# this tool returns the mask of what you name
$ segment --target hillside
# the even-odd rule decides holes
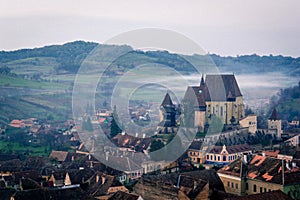
[[[99,45],[107,47],[108,51],[113,48],[118,49],[126,49],[132,52],[125,57],[118,60],[115,64],[120,67],[131,68],[142,62],[151,62],[166,65],[172,67],[177,70],[191,72],[187,62],[184,58],[190,59],[199,66],[211,65],[211,61],[207,59],[207,56],[195,55],[189,56],[173,54],[166,51],[152,51],[146,52],[136,51],[132,51],[131,47],[127,46],[120,46],[104,45],[91,42],[77,41],[59,45],[54,45],[31,49],[24,49],[13,51],[0,51],[0,67],[9,67],[14,73],[21,74],[37,74],[44,75],[66,73],[76,73],[81,63],[92,50]],[[214,54],[209,54],[210,57],[222,72],[247,73],[258,73],[275,72],[273,71],[282,72],[294,76],[300,75],[300,58],[285,57],[280,55],[276,56],[271,55],[267,56],[250,55],[246,55],[234,57],[224,57]]]
[[[274,107],[276,108],[280,118],[286,120],[291,121],[294,117],[298,117],[299,120],[300,118],[300,106],[299,108],[300,102],[300,80],[298,86],[291,87],[284,89],[280,90],[280,91],[277,96],[273,96],[271,100],[270,110],[269,113],[271,113],[271,111]]]
[[[146,52],[133,50],[130,46],[124,45],[120,46],[99,44],[91,42],[76,41],[60,45],[52,45],[39,48],[29,49],[24,49],[13,51],[0,51],[0,123],[6,123],[15,118],[22,119],[20,118],[37,117],[43,119],[56,119],[63,120],[71,116],[71,98],[74,80],[77,72],[83,61],[95,47],[101,47],[102,51],[97,56],[101,60],[90,60],[88,64],[92,64],[94,72],[95,72],[112,61],[108,59],[117,55],[120,52],[129,52],[112,62],[109,69],[103,73],[109,77],[108,82],[102,83],[102,88],[97,96],[105,103],[105,96],[109,96],[118,77],[132,69],[143,64],[151,63],[170,67],[182,74],[189,75],[195,72],[190,62],[200,67],[206,73],[211,66],[213,66],[212,59],[221,72],[230,73],[234,73],[238,75],[247,75],[252,74],[253,78],[258,74],[278,73],[283,74],[287,77],[292,77],[297,78],[300,74],[300,58],[296,58],[280,56],[268,56],[248,55],[233,57],[223,57],[215,54],[207,55],[180,55],[163,51],[148,51]],[[100,77],[94,77],[93,71],[86,79],[96,81]],[[291,100],[290,104],[297,104],[297,101]],[[149,76],[147,73],[142,75]]]

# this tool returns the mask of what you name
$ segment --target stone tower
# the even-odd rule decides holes
[[[172,101],[170,96],[168,92],[165,96],[163,101],[160,107],[160,122],[158,126],[159,132],[162,133],[173,133],[177,130],[173,129],[176,127],[176,108]]]
[[[170,96],[168,92],[165,96],[163,101],[160,107],[160,123],[164,123],[162,124],[166,127],[172,127],[176,126],[176,122],[175,117],[176,115],[175,106],[172,101]]]
[[[282,128],[282,124],[281,120],[280,120],[276,109],[274,108],[270,117],[268,120],[268,133],[271,134],[276,135],[277,138],[281,138],[281,134],[283,133]]]

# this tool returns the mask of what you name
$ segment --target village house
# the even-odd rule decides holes
[[[277,190],[273,191],[267,192],[256,194],[244,196],[237,196],[226,198],[224,199],[227,200],[277,200],[293,200],[293,199],[281,191],[280,190]]]
[[[168,174],[162,175],[153,175],[143,176],[133,188],[134,193],[138,194],[144,199],[180,199],[184,200],[195,199],[221,199],[224,195],[224,188],[221,181],[215,172],[211,170],[200,170],[202,171],[197,171],[182,173],[181,174],[175,173]]]
[[[289,124],[291,126],[295,127],[299,127],[299,120],[297,116],[295,116]]]
[[[73,155],[70,153],[66,151],[58,151],[52,150],[51,154],[49,156],[50,159],[56,159],[59,163],[68,162],[74,161],[74,155]]]
[[[27,118],[29,119],[24,119],[20,120],[16,119],[12,120],[9,125],[12,127],[19,128],[32,127],[32,126],[37,124],[37,119],[35,118]]]
[[[122,166],[122,170],[126,178],[126,182],[137,180],[143,175],[143,167],[137,164],[131,159],[127,156],[109,156],[108,159],[108,163],[111,163],[113,167],[114,166]],[[124,177],[123,175],[122,177]]]
[[[238,158],[245,154],[250,154],[253,152],[248,144],[239,144],[241,145],[225,146],[227,145],[219,146],[215,146],[207,153],[206,154],[206,163],[208,164],[221,165],[225,165],[229,164]]]
[[[236,160],[227,166],[224,167],[218,171],[218,174],[224,184],[225,190],[228,193],[241,196],[261,193],[276,190],[280,190],[291,197],[295,199],[300,199],[300,171],[298,166],[294,163],[283,160],[265,156],[261,155],[255,155],[251,158],[250,156],[245,155],[244,157]]]
[[[21,120],[20,120],[14,119],[16,120],[12,120],[9,125],[12,127],[19,128],[25,128],[25,125],[23,121]]]
[[[97,199],[108,199],[115,193],[119,191],[128,192],[130,191],[123,185],[118,181],[117,177],[101,173],[102,172],[97,172],[99,173],[96,173],[89,179],[87,181],[89,184],[88,194],[92,196]]]
[[[204,164],[205,162],[205,157],[206,153],[205,149],[207,149],[201,145],[204,144],[200,141],[193,141],[189,148],[188,147],[187,153],[189,160],[193,165],[194,166],[199,168],[201,164]]]
[[[256,133],[257,129],[257,116],[253,114],[252,114],[250,115],[249,115],[241,119],[240,119],[239,123],[242,128],[248,128],[248,132],[254,134]]]
[[[141,196],[134,194],[126,192],[124,192],[120,190],[119,190],[110,197],[109,198],[108,200],[143,200],[143,198]]]
[[[292,162],[292,161],[296,160],[300,160],[300,151],[295,148],[287,147],[286,150],[282,149],[283,150],[264,151],[262,151],[262,155],[264,156],[271,157],[283,160]]]
[[[148,149],[151,143],[152,139],[147,137],[148,138],[143,138],[135,137],[124,132],[121,133],[123,134],[117,134],[113,139],[112,137],[112,142],[117,146],[118,146],[121,151],[127,151],[140,152],[147,153],[147,149]]]
[[[300,134],[298,134],[294,136],[285,141],[283,141],[289,145],[296,147],[299,147],[300,142],[299,144],[300,138]]]

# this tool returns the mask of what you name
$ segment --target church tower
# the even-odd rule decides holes
[[[281,138],[281,134],[283,133],[282,128],[282,124],[281,120],[280,120],[276,109],[274,108],[270,117],[268,120],[268,133],[275,135],[276,135],[277,138]]]
[[[163,101],[160,107],[160,123],[161,123],[166,127],[172,127],[176,126],[176,122],[175,117],[176,115],[175,106],[172,101],[170,96],[168,92],[165,96]]]
[[[172,101],[170,96],[168,92],[165,96],[163,101],[160,107],[160,122],[158,128],[160,133],[173,133],[177,130],[173,129],[176,128],[176,111],[175,106]]]

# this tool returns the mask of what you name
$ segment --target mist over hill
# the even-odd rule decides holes
[[[160,70],[159,66],[163,65],[171,68],[183,75],[190,80],[192,85],[199,84],[200,78],[199,71],[195,70],[194,65],[200,66],[204,73],[210,73],[212,68],[221,73],[234,73],[242,91],[246,105],[257,109],[264,109],[271,96],[277,93],[282,88],[290,87],[295,85],[299,82],[300,70],[300,58],[295,58],[278,55],[278,56],[268,55],[270,56],[247,55],[232,57],[229,56],[225,57],[215,54],[203,55],[181,55],[164,51],[145,51],[135,50],[131,47],[127,45],[105,45],[92,42],[77,41],[59,45],[52,45],[39,48],[29,49],[24,49],[13,51],[0,51],[0,86],[1,90],[0,99],[0,110],[3,114],[0,117],[0,121],[7,122],[14,118],[36,117],[47,119],[64,119],[72,117],[71,110],[72,91],[76,75],[83,61],[88,57],[98,48],[101,48],[100,61],[93,63],[93,59],[89,61],[92,67],[96,66],[86,80],[95,81],[99,80],[94,75],[97,70],[109,64],[110,68],[105,71],[105,75],[114,79],[124,74],[140,65],[147,63],[152,63]],[[100,90],[99,94],[97,94],[100,99],[110,95],[110,90],[114,87],[113,82],[107,81]],[[121,52],[128,52],[112,62],[105,57],[112,57],[116,56]],[[166,79],[172,80],[172,76],[166,76]],[[184,92],[185,88],[181,88]]]

